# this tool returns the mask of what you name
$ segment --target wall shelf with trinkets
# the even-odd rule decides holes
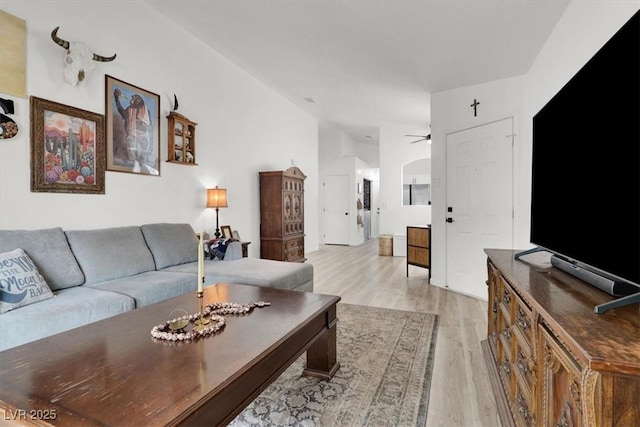
[[[168,151],[167,162],[188,165],[197,165],[196,160],[196,145],[195,132],[197,123],[190,120],[184,116],[172,110],[167,117],[168,121]]]

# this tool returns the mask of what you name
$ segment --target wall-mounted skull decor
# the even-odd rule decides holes
[[[107,57],[95,54],[88,46],[80,42],[69,42],[59,37],[57,34],[59,27],[57,27],[52,31],[51,36],[54,42],[66,50],[64,61],[64,80],[74,86],[80,81],[84,80],[86,72],[92,70],[95,66],[93,61],[102,62],[108,62],[112,61],[116,58],[116,54],[110,57]]]
[[[9,114],[14,114],[14,105],[13,101],[8,99],[0,98],[0,107],[2,111],[0,114],[0,139],[9,139],[14,137],[18,132],[18,126],[16,122],[6,115]]]

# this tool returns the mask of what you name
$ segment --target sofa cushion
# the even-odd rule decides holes
[[[109,281],[99,283],[87,286],[94,289],[98,289],[126,295],[134,299],[136,308],[148,305],[181,295],[187,292],[194,291],[194,300],[197,287],[197,274],[172,274],[154,271],[149,271],[144,273]]]
[[[65,232],[72,250],[86,278],[85,284],[92,284],[133,275],[156,269],[153,258],[144,240],[140,227],[134,226],[87,230],[70,230]]]
[[[84,276],[70,248],[62,228],[51,228],[49,229],[25,230],[0,230],[0,252],[5,252],[20,248],[24,250],[34,263],[52,290],[57,290],[80,285],[84,282]]]
[[[197,261],[198,257],[198,240],[192,227],[188,224],[180,224],[159,223],[155,224],[147,224],[140,226],[147,244],[153,256],[157,270],[176,265]]]
[[[134,302],[132,298],[124,295],[79,286],[53,292],[56,297],[20,308],[0,315],[0,351],[81,326],[134,309]]]
[[[313,281],[313,266],[308,263],[294,263],[252,258],[243,258],[235,261],[224,261],[208,260],[204,262],[205,280],[206,285],[218,283],[232,283],[272,287],[278,289],[293,290],[304,284]],[[197,262],[170,267],[162,271],[179,272],[191,272],[197,275]]]
[[[4,313],[26,305],[51,298],[54,296],[51,290],[33,262],[25,252],[21,249],[16,249],[12,251],[0,253],[0,313]]]

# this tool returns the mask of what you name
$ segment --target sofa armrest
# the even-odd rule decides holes
[[[242,249],[242,243],[238,241],[233,241],[228,244],[224,257],[224,261],[231,261],[243,258]]]

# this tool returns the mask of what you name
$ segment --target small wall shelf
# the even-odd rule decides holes
[[[196,147],[195,130],[197,123],[172,110],[167,117],[168,121],[168,153],[167,162],[188,165],[197,165],[196,160]]]

